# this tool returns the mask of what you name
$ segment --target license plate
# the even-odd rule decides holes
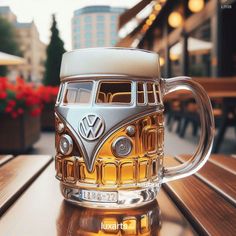
[[[80,195],[79,193],[80,199],[88,201],[97,202],[112,202],[114,203],[118,201],[118,196],[117,192],[106,192],[96,191],[84,190],[80,190]]]

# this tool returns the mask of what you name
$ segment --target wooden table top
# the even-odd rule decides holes
[[[0,164],[0,214],[1,218],[0,223],[0,235],[7,236],[36,236],[40,235],[49,236],[68,236],[74,235],[78,236],[109,235],[218,235],[236,235],[236,158],[231,156],[217,155],[213,155],[207,163],[196,175],[183,179],[164,184],[157,198],[157,200],[143,207],[135,209],[121,210],[112,211],[106,210],[96,210],[77,207],[64,201],[59,189],[59,182],[55,178],[54,164],[51,156],[29,156],[7,157],[5,163]],[[101,223],[105,220],[110,220],[114,222],[120,223],[125,221],[130,223],[127,230],[107,232],[101,231]],[[188,156],[182,156],[177,158],[165,158],[165,164],[169,166],[179,164],[189,158]]]

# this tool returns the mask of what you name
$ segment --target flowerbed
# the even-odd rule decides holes
[[[45,110],[50,104],[51,108],[51,120],[54,120],[53,109],[55,102],[57,94],[58,88],[41,86],[36,86],[31,83],[26,83],[23,79],[18,78],[15,83],[10,83],[6,78],[0,77],[0,130],[3,132],[0,132],[0,153],[20,153],[24,152],[28,149],[38,140],[40,136],[41,125],[41,115],[43,116]]]
[[[27,112],[28,113],[32,116],[39,116],[43,107],[42,99],[33,84],[29,84],[27,83],[23,80],[19,78],[16,81],[16,83],[12,83],[8,82],[7,78],[0,78],[0,114],[6,114],[10,116],[14,119]]]

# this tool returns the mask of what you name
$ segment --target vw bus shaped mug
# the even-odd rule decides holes
[[[61,192],[66,200],[85,207],[102,208],[123,208],[138,207],[155,199],[162,183],[188,176],[192,174],[202,167],[209,157],[213,142],[214,124],[210,100],[201,86],[187,77],[180,77],[165,79],[160,77],[159,59],[158,54],[142,50],[122,48],[90,48],[72,51],[64,54],[61,66],[61,84],[55,108],[56,136],[56,156],[55,160],[56,172],[56,178],[60,180]],[[196,151],[189,161],[176,167],[164,167],[163,162],[164,155],[163,151],[164,135],[163,112],[164,112],[163,97],[170,92],[183,89],[192,91],[198,105],[201,124],[200,140]]]

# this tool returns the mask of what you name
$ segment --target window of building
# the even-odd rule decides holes
[[[86,24],[85,23],[84,28],[85,33],[88,33],[92,31],[92,25],[90,24]]]
[[[119,105],[126,104],[130,104],[131,102],[131,82],[101,82],[99,88],[96,99],[96,103],[101,104],[115,104]]]
[[[91,40],[92,36],[91,33],[86,33],[84,36],[86,40]]]
[[[102,39],[104,38],[104,32],[100,31],[98,32],[97,33],[97,38]]]
[[[105,18],[104,15],[97,15],[96,20],[99,21],[104,21]]]
[[[84,22],[87,24],[90,24],[92,21],[92,17],[90,15],[86,15],[84,18]]]
[[[144,83],[142,82],[138,82],[137,85],[137,103],[141,105],[143,105],[145,103],[144,90]]]
[[[112,31],[115,31],[116,33],[117,28],[117,24],[116,23],[112,23],[111,26]]]
[[[98,46],[104,46],[105,42],[103,39],[99,39],[97,42]]]
[[[80,19],[78,18],[76,18],[73,20],[75,25],[79,25],[80,23]]]
[[[114,46],[116,44],[116,40],[112,39],[111,41],[111,45]]]
[[[104,23],[98,22],[96,26],[97,27],[97,31],[104,31],[105,26]]]
[[[111,39],[117,39],[118,37],[117,33],[115,32],[111,32],[110,37],[111,35]]]
[[[112,22],[116,22],[117,20],[117,15],[111,15],[111,20]]]
[[[91,82],[73,82],[67,84],[66,89],[65,95],[63,101],[64,104],[89,104],[91,101],[92,91],[93,87],[93,83]]]

